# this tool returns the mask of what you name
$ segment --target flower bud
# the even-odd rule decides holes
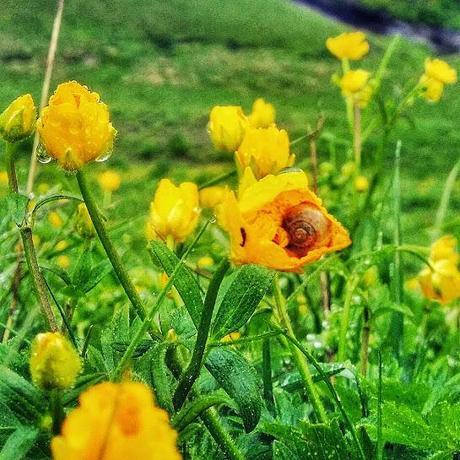
[[[275,116],[276,114],[274,106],[272,104],[268,103],[262,98],[258,98],[253,104],[251,113],[248,117],[250,125],[256,128],[267,128],[273,125],[275,121]]]
[[[70,81],[59,85],[49,102],[48,106],[44,108],[37,123],[37,128],[39,132],[41,141],[48,155],[58,161],[63,168],[70,171],[79,169],[86,163],[106,157],[112,149],[116,132],[109,120],[109,112],[107,106],[100,101],[100,97],[97,93],[89,91],[87,87],[80,84],[75,81]]]
[[[62,227],[63,223],[63,220],[59,213],[56,211],[51,211],[48,215],[48,220],[51,225],[55,228],[57,229]]]
[[[0,134],[5,141],[12,143],[20,141],[30,136],[34,132],[37,113],[31,94],[27,94],[19,97],[10,104],[0,116]]]
[[[335,37],[329,37],[326,42],[326,47],[333,55],[339,59],[360,60],[369,52],[369,44],[366,39],[366,35],[360,31],[356,31],[354,32],[349,32],[343,33]]]
[[[199,205],[199,196],[197,186],[189,181],[176,186],[168,179],[162,179],[160,182],[150,206],[150,214],[147,226],[147,236],[151,239],[160,238],[165,240],[169,237],[173,238],[175,242],[182,242],[195,230],[200,212]]]
[[[121,182],[121,178],[119,174],[113,170],[108,170],[98,175],[98,182],[103,191],[111,193],[119,189]]]
[[[33,381],[36,386],[46,390],[59,389],[65,389],[71,387],[74,383],[81,369],[81,361],[77,352],[65,336],[58,332],[39,333],[33,341],[31,349],[30,367],[30,371]]]
[[[81,237],[85,239],[89,239],[95,236],[96,232],[90,216],[86,206],[84,203],[80,203],[77,208],[75,220],[75,224],[74,226],[76,231]]]
[[[369,180],[364,176],[360,175],[355,178],[354,185],[356,191],[359,192],[366,192],[369,188]]]
[[[219,186],[215,185],[217,186],[212,186],[204,188],[199,191],[199,196],[200,206],[203,208],[208,208],[213,209],[217,206],[224,200],[227,193],[229,193],[229,188],[226,186]]]
[[[291,166],[295,160],[295,156],[290,153],[290,149],[289,138],[287,132],[272,126],[268,128],[248,128],[242,142],[237,151],[235,157],[240,172],[244,171],[247,167],[251,168],[256,178],[260,179],[270,174],[276,174],[284,168]]]
[[[216,149],[232,152],[236,151],[241,143],[248,123],[247,119],[243,112],[241,107],[237,106],[215,106],[210,113],[210,120],[208,126],[208,130],[212,141]]]

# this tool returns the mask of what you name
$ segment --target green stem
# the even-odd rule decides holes
[[[353,104],[350,98],[346,97],[345,99],[346,107],[347,118],[349,125],[350,131],[353,132],[354,122]],[[342,59],[341,64],[342,62],[342,69],[343,75],[350,70],[350,65],[348,59]]]
[[[401,142],[398,140],[395,153],[395,167],[393,187],[394,226],[394,240],[393,242],[396,247],[401,247],[401,199],[400,176],[400,158]],[[395,251],[393,260],[391,278],[391,289],[393,301],[398,305],[401,305],[403,294],[403,282],[401,262],[401,251]],[[393,312],[390,325],[390,340],[393,347],[393,353],[399,360],[402,345],[404,328],[404,318],[402,312]]]
[[[245,458],[228,432],[223,427],[219,419],[219,415],[215,408],[212,407],[201,413],[200,418],[217,444],[221,449],[226,458],[230,460],[245,460]],[[176,379],[180,376],[183,365],[182,361],[176,350],[172,349],[169,355],[170,361],[170,368]],[[191,393],[194,398],[199,398],[200,394],[198,390],[192,387]]]
[[[190,363],[181,377],[174,395],[173,400],[174,406],[176,410],[181,408],[193,384],[198,376],[203,363],[203,359],[209,334],[211,322],[219,288],[224,277],[230,266],[228,259],[223,259],[219,265],[214,276],[211,281],[205,299],[197,334],[197,338]]]
[[[5,146],[6,152],[6,165],[8,180],[9,189],[11,193],[18,193],[18,189],[19,191],[17,176],[15,167],[14,158],[15,151],[14,144],[6,142]]]
[[[316,391],[311,373],[305,360],[300,350],[289,342],[289,348],[303,381],[306,391],[318,420],[323,423],[327,422],[328,418],[324,407]],[[284,328],[286,329],[289,336],[295,339],[295,335],[293,329],[286,307],[286,303],[283,295],[281,291],[277,277],[275,277],[273,286],[274,288],[274,296],[279,317]]]
[[[207,187],[209,187],[220,183],[227,179],[232,177],[236,175],[236,170],[232,170],[228,172],[214,178],[210,180],[199,186],[199,190],[201,190]]]
[[[96,202],[91,192],[85,175],[82,170],[79,170],[76,175],[79,187],[83,198],[87,207],[90,216],[99,238],[112,265],[118,279],[138,316],[144,321],[146,315],[145,308],[121,260],[110,239]],[[159,331],[152,324],[151,326],[155,335],[159,335]]]
[[[358,283],[359,279],[357,276],[353,275],[349,280],[348,285],[345,296],[344,305],[341,318],[341,323],[339,335],[339,341],[338,348],[337,361],[342,362],[346,359],[346,338],[349,324],[350,316],[351,304],[353,293]]]
[[[379,349],[378,354],[378,393],[377,416],[377,456],[376,454],[377,460],[383,460],[383,454],[384,444],[382,432],[382,416],[383,396],[382,373],[382,359],[381,352]]]
[[[175,280],[176,275],[178,274],[189,254],[196,244],[206,229],[210,221],[207,221],[202,227],[190,245],[184,253],[171,274],[166,285],[162,289],[155,303],[145,316],[141,325],[132,339],[114,371],[113,375],[113,379],[116,380],[120,377],[126,365],[133,355],[136,348],[139,343],[151,324],[155,315],[171,288]]]
[[[362,376],[365,377],[367,376],[368,359],[369,351],[370,323],[369,318],[369,308],[365,304],[363,312],[363,323],[361,337],[360,363],[360,371]]]
[[[41,310],[48,323],[50,330],[54,332],[58,330],[58,325],[48,297],[46,285],[41,272],[39,266],[33,241],[31,229],[25,218],[24,222],[18,226],[22,241],[24,250],[24,254],[32,280],[35,292],[39,300]],[[6,159],[8,179],[10,192],[14,194],[19,194],[18,182],[16,172],[14,160],[14,146],[10,143],[6,143]]]
[[[58,435],[61,431],[61,427],[65,417],[62,401],[62,393],[60,389],[55,389],[50,391],[49,395],[50,399],[50,410],[52,418],[52,430],[54,435]]]
[[[353,123],[353,146],[355,162],[357,170],[358,175],[360,170],[361,164],[361,151],[362,147],[361,134],[361,110],[358,104],[355,103],[353,108],[354,112]]]
[[[274,400],[273,393],[272,370],[271,363],[271,356],[270,339],[266,338],[263,342],[263,389],[264,399],[266,403],[268,409],[270,413],[276,417]]]
[[[442,228],[443,222],[447,213],[450,197],[453,190],[460,167],[460,158],[450,172],[446,182],[438,209],[436,215],[434,227],[432,235],[432,239],[435,240],[440,236]]]

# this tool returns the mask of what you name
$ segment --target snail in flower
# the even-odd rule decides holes
[[[229,233],[231,245],[231,257],[234,263],[239,264],[254,263],[278,270],[299,272],[304,265],[316,261],[324,255],[347,247],[351,242],[347,231],[322,205],[321,200],[309,189],[306,174],[300,171],[288,172],[275,176],[270,174],[257,182],[250,168],[247,168],[241,180],[238,199],[233,192],[228,194],[224,202],[219,206],[217,214],[220,225]]]
[[[302,203],[287,210],[282,221],[282,229],[286,232],[289,239],[289,244],[285,247],[295,254],[300,257],[305,256],[310,249],[327,237],[329,226],[326,218],[319,209],[309,204]]]

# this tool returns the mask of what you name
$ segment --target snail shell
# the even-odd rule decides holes
[[[305,255],[317,243],[324,239],[327,233],[328,227],[328,221],[322,212],[317,208],[311,205],[305,204],[300,204],[287,210],[283,219],[282,226],[287,233],[289,238],[288,248],[296,252],[301,256]]]

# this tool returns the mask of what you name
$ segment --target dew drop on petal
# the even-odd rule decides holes
[[[94,160],[97,162],[104,162],[108,160],[112,155],[113,151],[114,150],[110,149],[109,150],[105,152],[99,156]]]
[[[48,154],[43,144],[39,144],[37,147],[36,154],[36,156],[39,162],[43,164],[45,164],[49,163],[52,159]]]

